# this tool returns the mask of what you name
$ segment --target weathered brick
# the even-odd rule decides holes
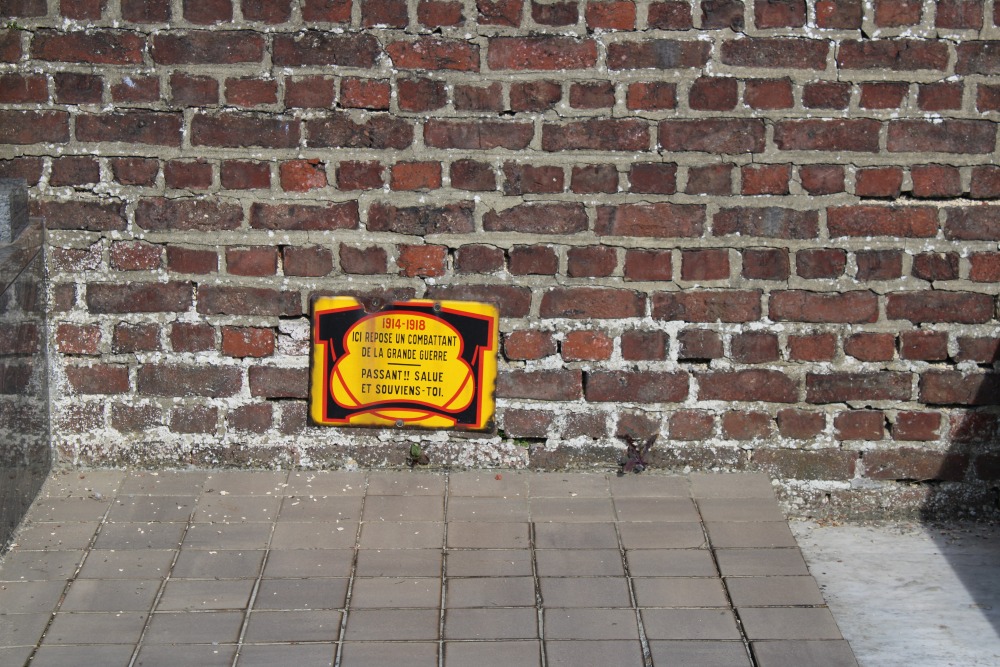
[[[297,316],[302,314],[301,296],[298,292],[282,291],[266,288],[257,288],[199,285],[197,311],[204,314],[246,315],[251,316]]]
[[[630,30],[635,27],[636,17],[636,7],[633,2],[613,0],[606,2],[588,2],[586,6],[585,19],[587,26],[591,28],[600,28],[606,30]]]
[[[701,237],[705,220],[705,207],[701,205],[664,203],[648,204],[624,204],[616,206],[599,206],[595,231],[599,236],[629,236],[653,238]]]
[[[140,200],[135,215],[136,224],[141,228],[152,231],[212,231],[238,228],[242,222],[243,212],[239,205],[206,200],[152,198]]]
[[[724,353],[722,337],[716,332],[703,329],[687,329],[679,332],[678,337],[679,348],[678,355],[678,360],[692,362],[705,362],[715,359],[722,358]]]
[[[18,144],[22,145],[38,143],[67,143],[70,138],[68,118],[69,114],[63,111],[32,111],[4,110],[0,113],[0,144]]]
[[[994,283],[1000,281],[1000,253],[990,252],[986,253],[974,253],[969,256],[969,262],[970,266],[969,275],[969,280],[976,282],[981,282]]]
[[[225,252],[227,271],[230,275],[255,276],[267,276],[276,274],[278,261],[278,248],[269,246],[226,248]]]
[[[165,283],[88,283],[86,294],[86,302],[90,313],[107,314],[149,312],[184,312],[191,308],[193,296],[193,285],[188,282],[173,281]]]
[[[661,331],[649,331],[638,329],[623,332],[621,336],[621,348],[622,358],[628,361],[653,360],[662,360],[666,358],[669,339],[666,333]]]
[[[349,274],[378,275],[385,274],[387,269],[387,254],[384,248],[373,246],[365,248],[358,248],[342,244],[339,250],[339,259],[343,272]]]
[[[635,42],[614,42],[608,45],[608,53],[607,57],[608,67],[613,70],[629,70],[648,69],[667,70],[701,68],[708,62],[710,48],[708,43],[663,39],[654,39]]]
[[[926,252],[914,255],[911,272],[914,277],[929,281],[946,280],[956,280],[959,276],[959,255],[953,252],[943,253]]]
[[[167,266],[170,271],[176,273],[202,274],[215,273],[218,269],[218,253],[213,249],[188,248],[169,244],[167,248]]]
[[[991,241],[1000,240],[1000,206],[981,205],[973,207],[962,207],[946,208],[946,222],[944,226],[944,236],[950,240],[973,240]]]
[[[923,198],[953,198],[962,194],[961,176],[958,168],[944,165],[915,165],[910,170],[913,196]]]
[[[397,264],[400,268],[400,274],[409,277],[435,277],[443,275],[446,271],[447,247],[438,245],[401,245],[399,249]]]
[[[578,194],[614,193],[618,190],[619,178],[617,169],[613,164],[578,165],[572,168],[570,190]]]
[[[198,352],[211,350],[215,348],[215,330],[211,325],[200,323],[185,323],[177,322],[171,325],[170,336],[171,347],[174,352]]]
[[[723,438],[739,440],[751,440],[769,437],[773,430],[773,421],[768,413],[743,411],[728,411],[722,415],[721,421]]]
[[[834,334],[810,334],[808,335],[792,335],[788,337],[788,359],[796,361],[832,361],[836,353],[837,339]]]
[[[897,27],[917,24],[921,20],[923,4],[920,0],[875,0],[875,24],[881,27]]]
[[[862,27],[863,9],[862,0],[817,0],[816,5],[816,23],[818,28],[837,29],[858,29]]]
[[[695,410],[679,410],[671,414],[669,418],[669,431],[671,439],[685,441],[702,441],[710,438],[714,429],[714,418],[710,412]]]
[[[90,142],[116,142],[171,146],[180,146],[182,125],[183,120],[180,114],[142,111],[128,111],[108,114],[88,114],[78,116],[76,120],[76,136],[79,141]]]
[[[504,335],[504,352],[507,359],[514,360],[531,360],[540,359],[555,354],[557,350],[557,345],[553,336],[550,332],[531,330],[517,330]]]
[[[29,187],[37,185],[41,178],[43,166],[42,158],[36,157],[20,157],[9,160],[0,160],[0,178],[19,178],[24,179]]]
[[[820,293],[797,290],[771,292],[769,299],[768,316],[775,321],[793,321],[819,323],[864,323],[875,322],[878,317],[878,298],[875,293],[865,290],[858,290],[839,293]]]
[[[510,102],[512,111],[544,111],[552,108],[558,103],[562,96],[562,88],[557,81],[541,80],[512,83],[510,87]]]
[[[1000,72],[1000,41],[989,41],[970,40],[959,43],[956,48],[957,58],[955,66],[956,74],[965,75],[975,74],[988,75],[994,75]]]
[[[269,402],[248,404],[237,407],[229,412],[226,419],[227,425],[234,430],[247,433],[255,433],[259,434],[267,432],[273,426],[273,409]]]
[[[203,396],[216,398],[232,396],[239,392],[242,382],[242,375],[239,368],[231,366],[192,366],[177,364],[144,364],[137,369],[136,392],[145,395],[174,397]]]
[[[635,163],[630,166],[629,177],[629,190],[636,193],[651,194],[673,194],[676,190],[676,179],[677,165],[673,163]]]
[[[268,189],[271,183],[270,168],[267,162],[250,162],[231,160],[221,162],[220,173],[221,186],[226,189],[246,190],[257,189]]]
[[[893,280],[902,277],[902,252],[895,250],[867,250],[855,252],[855,259],[857,266],[856,280],[864,282],[882,280]]]
[[[67,156],[69,157],[56,158],[52,160],[49,181],[50,185],[58,186],[94,184],[100,182],[100,168],[98,162],[92,158],[80,156]]]
[[[0,76],[0,102],[8,104],[43,103],[47,102],[49,98],[46,76],[38,75],[6,74]]]
[[[453,188],[471,191],[494,191],[497,187],[496,175],[489,163],[472,160],[457,160],[450,165],[450,174],[451,184]]]
[[[488,66],[493,70],[551,70],[582,69],[594,66],[597,59],[597,47],[595,41],[588,39],[579,40],[569,37],[547,36],[535,36],[531,37],[496,37],[491,39],[487,55]]]
[[[900,194],[903,180],[903,169],[896,167],[873,167],[858,170],[856,174],[855,194],[861,197],[873,197],[898,198]]]
[[[707,281],[728,279],[730,274],[729,254],[727,249],[703,249],[699,250],[686,250],[682,252],[681,279],[689,281]]]
[[[784,109],[791,108],[794,104],[791,81],[790,79],[753,79],[745,82],[744,101],[750,108],[765,110]],[[816,101],[809,96],[810,87],[806,86],[803,93],[803,104],[809,106],[809,101]]]
[[[931,371],[923,374],[920,379],[919,392],[919,400],[925,404],[938,405],[1000,405],[1000,375],[993,373],[964,373],[957,371]]]
[[[972,324],[989,322],[993,318],[994,308],[994,301],[991,295],[965,292],[921,291],[891,292],[886,298],[886,317],[891,320],[907,320],[914,324],[944,322]]]
[[[751,364],[777,361],[779,357],[778,339],[776,334],[765,332],[745,332],[731,336],[731,357],[736,363]]]
[[[504,184],[503,190],[505,195],[516,195],[550,193],[558,193],[564,190],[564,173],[561,166],[539,166],[509,162],[503,166]]]
[[[213,433],[218,427],[218,408],[212,406],[192,405],[175,407],[170,413],[169,428],[171,432],[185,434]]]
[[[867,477],[880,480],[906,480],[927,481],[931,480],[952,481],[962,481],[969,464],[968,455],[911,448],[902,448],[890,450],[876,450],[865,454],[863,461]]]
[[[428,206],[398,207],[381,203],[373,203],[369,209],[367,227],[369,231],[387,231],[422,236],[438,233],[467,233],[473,231],[473,202],[459,202],[437,207]]]
[[[35,33],[32,40],[32,58],[45,61],[105,65],[134,65],[142,63],[146,39],[141,34],[123,31],[99,30],[84,32],[59,32],[51,30],[40,30]]]
[[[424,26],[430,28],[459,25],[464,22],[464,8],[462,3],[454,1],[428,0],[420,0],[417,5],[417,19]]]
[[[810,403],[836,403],[856,401],[902,401],[911,399],[911,374],[902,372],[886,371],[879,373],[848,373],[844,372],[824,374],[814,373],[806,373],[806,401]]]
[[[614,271],[617,265],[617,254],[614,248],[603,246],[579,246],[571,248],[567,251],[567,272],[570,277],[603,277],[610,276]]]
[[[826,419],[823,413],[791,408],[779,410],[776,417],[779,433],[784,437],[800,440],[809,440],[816,437],[825,429]]]
[[[830,44],[824,40],[776,37],[756,37],[727,40],[722,43],[721,60],[724,64],[740,67],[755,68],[811,69],[820,70],[825,68]]]
[[[833,449],[817,450],[779,449],[756,448],[753,453],[752,462],[754,468],[762,471],[775,478],[783,478],[805,480],[835,480],[846,481],[854,478],[857,461],[857,453]]]
[[[515,318],[524,317],[528,314],[531,302],[531,288],[506,285],[488,284],[472,285],[464,284],[462,285],[437,285],[429,288],[426,297],[433,299],[451,299],[477,301],[496,304],[502,317],[511,317]]]
[[[56,347],[60,353],[70,355],[99,355],[102,337],[101,330],[97,325],[82,325],[66,323],[59,323],[56,329],[55,339]]]
[[[547,151],[586,150],[611,151],[642,151],[648,149],[650,138],[649,125],[645,121],[634,119],[594,119],[562,124],[544,124],[542,128],[542,149]]]
[[[838,165],[805,165],[799,168],[800,180],[803,188],[811,195],[823,195],[844,192],[845,175],[844,168]]]
[[[946,332],[926,331],[909,331],[900,333],[900,357],[907,360],[942,361],[948,359],[948,352],[947,348],[948,336]]]
[[[652,295],[652,314],[655,319],[664,320],[679,320],[687,322],[751,322],[760,319],[761,314],[760,291],[719,290],[691,290],[682,292],[659,292]]]
[[[502,96],[502,87],[497,81],[492,84],[485,86],[456,85],[453,91],[453,103],[456,110],[466,111],[500,112],[504,110],[504,104]]]
[[[738,401],[757,401],[779,403],[793,403],[798,401],[798,382],[778,370],[760,370],[724,371],[715,371],[696,374],[699,400]]]
[[[388,44],[386,51],[396,67],[407,69],[479,71],[479,47],[467,41],[454,39],[446,39],[434,37],[424,37],[409,41],[395,41]]]
[[[143,270],[154,270],[160,267],[163,246],[155,245],[140,241],[118,241],[112,243],[109,252],[110,263],[113,268],[126,271]]]
[[[302,276],[315,277],[328,275],[333,270],[333,255],[330,249],[320,246],[287,246],[282,249],[282,267],[285,276]]]
[[[877,152],[879,147],[880,122],[869,119],[844,119],[820,120],[809,119],[805,120],[790,120],[780,121],[775,125],[774,142],[780,150]]]
[[[722,164],[688,168],[688,175],[685,193],[693,194],[727,195],[732,193],[732,180],[733,164]]]
[[[587,231],[588,219],[582,203],[557,203],[539,204],[527,203],[500,211],[488,211],[483,218],[483,227],[485,231],[500,232],[517,232],[547,234],[570,234]]]
[[[251,366],[249,370],[249,385],[251,395],[255,397],[274,398],[308,398],[309,374],[307,368],[287,368],[263,366]]]
[[[702,120],[672,120],[664,121],[659,124],[659,142],[664,149],[670,151],[688,151],[727,154],[760,153],[765,150],[765,128],[762,120],[756,119],[706,119]]]
[[[584,385],[586,400],[593,402],[677,403],[684,401],[689,393],[689,376],[681,371],[671,373],[647,371],[602,371],[587,373]]]
[[[582,330],[568,332],[561,346],[561,355],[565,361],[600,361],[609,359],[613,350],[613,341],[606,333],[599,331]]]
[[[72,392],[79,394],[123,394],[129,390],[128,367],[119,365],[96,364],[88,366],[67,366],[65,370],[68,382]]]
[[[762,165],[752,166],[748,165],[741,168],[742,183],[741,194],[746,195],[787,195],[789,191],[789,180],[791,176],[791,165]]]
[[[325,230],[356,229],[359,225],[359,212],[355,201],[332,203],[321,206],[290,204],[272,204],[256,203],[251,206],[250,215],[250,227],[257,229],[288,230]]]
[[[176,71],[170,75],[171,104],[175,106],[185,107],[202,106],[213,106],[219,104],[219,82],[214,78],[207,76],[195,76]]]
[[[789,255],[787,249],[747,249],[742,252],[742,274],[744,278],[762,280],[787,280],[790,274]]]
[[[162,425],[163,415],[159,407],[152,405],[136,405],[112,404],[111,409],[110,421],[112,428],[123,433],[137,433]]]
[[[492,273],[500,270],[504,267],[505,259],[503,250],[494,246],[478,244],[469,244],[461,247],[456,251],[455,260],[455,271],[459,273]]]
[[[620,289],[579,287],[580,288],[552,288],[541,297],[540,316],[544,318],[601,319],[617,319],[631,317],[642,317],[645,313],[645,300],[642,295],[633,291]]]
[[[157,351],[161,349],[160,340],[161,327],[156,324],[139,324],[119,323],[114,327],[111,350],[115,354],[145,351]]]
[[[915,120],[904,120],[890,121],[888,129],[887,149],[891,152],[931,152],[981,154],[992,152],[992,147],[996,140],[997,130],[996,125],[990,121],[945,119],[933,121]]]
[[[521,122],[488,121],[474,122],[437,120],[431,119],[424,125],[424,140],[427,145],[434,148],[453,148],[477,150],[487,150],[497,148],[504,148],[512,150],[526,149],[534,134],[533,124]]]
[[[246,327],[225,326],[221,328],[222,340],[221,350],[224,355],[239,358],[252,357],[256,358],[272,356],[275,348],[275,336],[274,329]]]
[[[666,30],[685,30],[693,27],[692,12],[689,2],[676,0],[667,0],[660,2],[651,2],[648,8],[648,24],[650,28]]]
[[[306,192],[310,190],[326,187],[327,183],[326,170],[325,166],[320,160],[293,160],[280,163],[279,168],[279,178],[282,189],[288,192]]]
[[[893,335],[888,333],[859,333],[850,336],[844,341],[844,348],[845,354],[852,356],[862,361],[891,361],[895,355],[895,339]]]
[[[217,115],[196,114],[191,122],[191,141],[193,145],[237,148],[255,146],[267,148],[293,148],[298,146],[300,137],[300,121],[230,113]]]
[[[638,82],[629,84],[627,91],[626,102],[627,107],[632,110],[666,110],[676,108],[677,102],[676,84],[672,82]]]
[[[514,398],[555,401],[570,401],[580,399],[583,394],[583,384],[581,370],[545,370],[531,371],[515,370],[499,373],[497,379],[497,396],[501,398]]]
[[[948,65],[948,49],[946,43],[927,40],[903,39],[877,39],[875,40],[846,40],[841,43],[837,55],[837,66],[842,69],[882,69],[895,71],[944,70]]]
[[[624,273],[626,280],[635,281],[669,281],[673,278],[672,258],[670,250],[650,250],[628,249],[625,258]]]
[[[188,161],[172,160],[165,162],[163,171],[165,187],[173,189],[205,190],[212,186],[213,178],[213,166],[204,160]]]
[[[304,33],[281,35],[275,35],[272,56],[275,65],[286,67],[319,66],[331,66],[369,68],[374,66],[382,50],[375,36],[369,33],[338,34],[329,32],[309,31]]]
[[[835,414],[834,421],[835,437],[840,441],[849,440],[880,441],[885,437],[885,416],[881,411],[873,410],[853,410]]]
[[[154,62],[161,65],[196,65],[209,64],[224,65],[261,62],[264,56],[265,43],[262,35],[251,31],[202,31],[180,32],[171,31],[158,34],[151,39],[150,54]]]
[[[515,246],[508,252],[508,269],[512,275],[555,275],[558,271],[559,260],[555,250],[550,246],[532,245],[534,246]]]
[[[958,361],[972,361],[982,364],[990,364],[995,361],[1000,360],[1000,338],[988,337],[971,337],[959,336],[958,341],[959,351],[955,358]]]
[[[570,84],[569,97],[569,103],[572,108],[579,109],[609,109],[615,105],[615,88],[611,82],[603,81],[596,82],[580,82]]]
[[[828,227],[831,237],[857,237],[874,236],[928,238],[936,235],[938,228],[938,209],[924,206],[866,206],[862,205],[827,208]]]

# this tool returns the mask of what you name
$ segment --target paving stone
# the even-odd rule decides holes
[[[130,645],[109,645],[91,645],[69,646],[44,645],[39,648],[31,662],[32,667],[38,666],[45,667],[79,667],[83,665],[128,665],[135,648]]]
[[[642,609],[641,614],[647,639],[730,640],[739,640],[741,636],[732,612],[728,609],[715,609],[668,608],[664,609]]]
[[[645,522],[643,523],[620,523],[619,527],[622,543],[625,549],[695,549],[700,548],[706,544],[704,532],[700,523],[696,522]]]
[[[763,606],[779,606],[824,605],[824,598],[812,576],[769,576],[767,577],[727,577],[725,582],[734,606],[740,607]]]
[[[719,579],[707,577],[639,577],[632,580],[638,606],[647,607],[730,607],[725,590]]]
[[[444,522],[382,522],[378,521],[363,523],[359,546],[364,549],[416,549],[441,548],[444,540]]]
[[[605,640],[638,639],[638,628],[635,610],[617,609],[572,609],[546,608],[543,613],[544,627],[544,636],[546,640]]]
[[[244,614],[240,612],[222,611],[224,612],[158,612],[153,614],[148,630],[143,638],[143,642],[149,644],[170,644],[176,642],[178,637],[183,637],[186,644],[217,644],[235,643],[238,638]]]
[[[773,607],[763,608],[745,607],[737,609],[745,632],[750,640],[767,639],[807,640],[842,639],[841,633],[829,609],[825,607],[806,608],[802,607]]]
[[[333,642],[339,638],[342,615],[340,611],[322,610],[298,611],[277,611],[255,610],[250,613],[244,640],[245,643]]]
[[[502,522],[528,522],[529,516],[527,499],[523,497],[511,498],[450,497],[448,502],[447,517],[449,521]]]
[[[194,510],[195,498],[188,496],[157,496],[135,495],[119,495],[111,506],[107,520],[114,523],[135,522],[187,522]]]
[[[366,473],[358,471],[293,471],[289,474],[284,491],[285,496],[319,497],[342,496],[363,496],[367,485]]]
[[[85,554],[84,550],[42,552],[36,551],[22,551],[18,550],[7,553],[0,562],[0,582],[33,581],[66,581],[74,575]]]
[[[450,522],[448,526],[447,546],[451,548],[500,549],[512,549],[525,548],[529,546],[529,523],[510,523],[497,522],[485,524],[474,522]]]
[[[171,579],[166,585],[157,605],[157,611],[192,611],[241,610],[247,607],[254,583],[253,579],[241,580],[195,580]]]
[[[617,520],[632,522],[700,522],[699,516],[694,502],[687,498],[669,498],[625,497],[616,498],[614,502]]]
[[[14,546],[21,550],[38,550],[42,551],[63,550],[80,550],[89,547],[94,535],[102,525],[97,522],[83,522],[64,524],[26,524],[16,533]]]
[[[236,653],[236,645],[200,645],[166,644],[164,645],[144,645],[140,650],[135,663],[136,667],[175,667],[179,665],[198,665],[198,667],[231,667]]]
[[[265,552],[261,550],[238,550],[221,549],[217,550],[185,550],[181,551],[171,572],[171,577],[175,579],[225,579],[254,578],[258,576]],[[272,558],[286,552],[272,552]]]
[[[536,551],[536,559],[538,575],[543,577],[608,576],[624,576],[624,568],[621,553],[617,550],[605,549],[548,549]]]
[[[177,549],[180,545],[187,525],[183,523],[152,523],[137,522],[127,523],[104,524],[93,546],[98,549],[119,550],[142,550],[149,549],[168,550]]]
[[[805,575],[809,572],[801,553],[798,548],[781,548],[777,549],[716,549],[715,553],[722,576],[758,576],[781,575]]]
[[[742,498],[738,499],[720,498],[707,498],[698,500],[697,504],[701,514],[702,520],[709,522],[738,522],[743,521],[762,522],[787,521],[776,501],[768,499]]]
[[[362,520],[366,522],[383,521],[403,522],[444,521],[444,507],[443,498],[439,496],[415,496],[411,497],[390,495],[384,496],[375,496],[369,495],[365,500]]]
[[[332,667],[337,653],[337,645],[333,643],[319,643],[315,644],[270,644],[260,645],[246,644],[241,647],[236,667],[273,667],[277,665],[287,665],[297,667]]]
[[[654,577],[713,577],[718,575],[710,551],[702,549],[641,549],[627,551],[626,556],[630,575],[641,577],[647,576]]]
[[[647,474],[637,475],[609,476],[609,487],[612,495],[615,499],[636,497],[647,498],[671,497],[678,498],[690,498],[691,494],[690,485],[687,476]]]
[[[194,522],[231,523],[264,522],[273,522],[278,515],[278,510],[281,503],[281,498],[273,496],[224,496],[213,494],[205,494],[198,499],[193,518]]]
[[[445,603],[446,608],[477,607],[501,607],[536,606],[535,582],[531,577],[494,577],[492,578],[451,578],[447,580]]]
[[[570,473],[557,472],[547,473],[534,473],[529,478],[529,495],[533,498],[550,497],[559,498],[576,497],[605,498],[609,496],[609,486],[607,477],[602,474]]]
[[[80,471],[56,471],[49,475],[39,492],[40,497],[54,498],[59,497],[102,497],[110,499],[118,492],[127,475],[126,471],[112,470],[82,470]]]
[[[450,499],[459,496],[482,497],[521,498],[527,497],[528,487],[528,481],[533,475],[529,473],[524,473],[503,470],[505,471],[466,471],[450,473],[448,481],[448,486]]]
[[[617,531],[614,523],[588,523],[568,524],[554,523],[550,524],[542,523],[534,523],[535,546],[539,549],[574,549],[578,548],[591,549],[615,549],[619,547]]]
[[[25,517],[25,521],[36,522],[60,523],[69,522],[101,521],[111,506],[111,500],[99,501],[89,498],[42,498],[34,503]]]
[[[444,650],[444,664],[448,667],[509,667],[513,665],[520,667],[532,667],[541,665],[539,641],[478,641],[476,642],[446,642]]]
[[[547,664],[552,667],[605,667],[612,665],[619,667],[641,667],[645,664],[642,655],[642,647],[638,641],[545,641]]]
[[[23,646],[34,647],[49,621],[51,617],[51,613],[16,613],[8,612],[5,608],[0,625],[0,646],[6,647]]]
[[[535,523],[550,522],[598,522],[613,521],[615,517],[612,504],[609,498],[564,498],[532,497],[529,502],[529,508],[531,519]]]
[[[693,473],[689,475],[692,494],[696,499],[709,498],[759,498],[774,499],[774,493],[770,480],[766,475],[754,473],[735,473],[729,474],[707,473]]]
[[[436,609],[395,609],[355,610],[351,609],[348,614],[345,641],[373,640],[382,641],[389,639],[397,641],[414,640],[438,640],[439,631],[440,611]]]
[[[102,550],[91,550],[80,571],[79,577],[85,579],[161,579],[166,577],[177,552],[172,550],[124,551]]]
[[[341,549],[308,549],[300,550],[290,549],[288,550],[276,550],[269,552],[263,575],[268,578],[293,578],[350,577],[354,554],[353,550]]]
[[[0,646],[0,664],[7,665],[21,665],[25,664],[35,648],[32,644],[31,646],[15,647],[4,647]],[[125,660],[129,660],[126,656]]]
[[[346,549],[353,548],[357,540],[358,522],[329,523],[311,522],[309,523],[279,523],[274,526],[274,531],[270,541],[270,548],[274,550],[293,549]],[[253,526],[265,526],[262,524],[249,524]]]
[[[65,581],[34,581],[32,582],[14,582],[0,586],[0,609],[5,613],[17,614],[43,612],[53,612],[65,588]]]
[[[182,548],[187,549],[218,549],[220,544],[224,545],[230,549],[262,549],[267,547],[271,537],[271,525],[263,523],[249,523],[245,524],[191,524],[184,537]],[[316,525],[313,530],[322,530]]]
[[[283,471],[252,471],[216,470],[207,475],[204,484],[204,490],[206,494],[213,493],[238,496],[245,495],[284,495],[288,473]]]
[[[284,498],[278,518],[282,522],[322,521],[326,522],[339,521],[359,521],[361,517],[362,501],[361,496],[325,497],[310,497],[297,496]]]
[[[532,576],[532,564],[531,551],[527,549],[500,549],[496,550],[478,549],[469,550],[451,550],[447,552],[446,561],[446,572],[448,577],[494,577],[517,576]]]
[[[186,471],[135,471],[129,473],[119,488],[119,493],[128,495],[137,494],[166,496],[177,495],[199,495],[208,476],[206,472]]]
[[[821,665],[825,667],[857,667],[858,663],[850,646],[846,641],[840,640],[812,641],[760,641],[752,642],[752,650],[759,667],[797,667],[803,665]]]
[[[418,578],[380,577],[378,578],[357,578],[354,582],[350,604],[352,609],[369,608],[439,608],[441,599],[441,578]]]
[[[390,665],[406,665],[406,667],[438,667],[438,647],[437,643],[421,642],[388,642],[382,641],[366,642],[348,641],[343,644],[341,664],[345,666],[358,667],[384,667]]]
[[[317,579],[265,579],[260,582],[254,605],[254,609],[279,609],[296,610],[319,609],[342,609],[345,605],[349,579],[343,578]]]
[[[520,607],[522,608],[472,609],[448,609],[445,615],[444,638],[452,640],[524,639],[538,638],[538,615],[535,607]]]
[[[125,611],[150,611],[162,580],[100,579],[77,579],[71,584],[59,611],[94,611],[98,612]]]
[[[384,550],[360,549],[357,553],[356,576],[361,577],[379,577],[390,576],[413,577],[440,577],[442,567],[442,551],[435,549],[410,549]]]
[[[788,526],[783,520],[779,522],[723,522],[717,523],[705,522],[712,548],[761,548],[796,547],[797,544]]]
[[[439,497],[443,496],[447,478],[443,474],[435,473],[421,473],[403,474],[385,471],[386,472],[369,472],[367,492],[367,496],[386,495],[413,496],[425,495]]]
[[[117,613],[57,613],[44,637],[43,644],[125,644],[134,645],[139,641],[148,614],[144,612],[119,612]]]
[[[627,579],[623,577],[540,577],[539,582],[543,605],[553,607],[583,607],[598,608],[623,607],[631,608],[632,604]]]
[[[658,667],[688,667],[696,665],[698,667],[751,667],[751,662],[744,644],[740,641],[701,641],[679,640],[652,640],[649,645],[654,664]],[[823,663],[800,663],[797,667],[804,667],[810,664],[819,665]]]

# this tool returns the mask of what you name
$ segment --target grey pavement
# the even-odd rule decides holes
[[[436,472],[69,471],[51,476],[0,567],[0,665],[175,665],[513,666],[849,666],[857,663],[776,502],[768,478],[754,474],[630,475],[496,471]]]

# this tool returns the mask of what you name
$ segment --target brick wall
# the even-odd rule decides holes
[[[656,461],[662,466],[764,470],[784,480],[791,503],[912,507],[962,479],[976,501],[989,500],[1000,476],[997,287],[1000,269],[1000,167],[996,165],[1000,90],[1000,4],[978,0],[755,0],[656,1],[596,0],[0,0],[7,28],[0,32],[0,174],[29,180],[34,211],[48,222],[55,443],[65,462],[84,464],[342,465],[350,458],[369,464],[402,463],[406,446],[394,434],[315,429],[306,425],[309,296],[319,293],[498,300],[503,314],[498,437],[431,437],[424,445],[436,463],[554,466],[615,459],[619,436],[660,433]]]

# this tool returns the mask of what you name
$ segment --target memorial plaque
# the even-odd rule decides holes
[[[493,428],[498,340],[498,311],[493,305],[468,302],[419,300],[400,302],[378,312],[370,312],[354,297],[322,297],[313,303],[312,329],[311,416],[314,424],[339,426],[408,427],[435,429],[488,430]]]

